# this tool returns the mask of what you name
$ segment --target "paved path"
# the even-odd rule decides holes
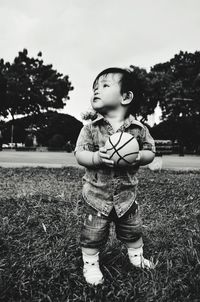
[[[14,151],[4,151],[0,152],[0,166],[3,167],[20,167],[25,166],[34,167],[38,166],[49,167],[57,167],[70,166],[77,165],[77,163],[73,153],[61,152],[42,152],[26,151],[28,152],[20,151],[16,151],[12,150]]]
[[[73,166],[77,166],[77,163],[73,153],[61,152],[30,152],[16,151],[4,151],[0,152],[0,167],[22,167],[26,166],[31,167],[35,167],[39,166],[46,167],[58,167]],[[162,169],[189,170],[200,170],[200,156],[187,156],[181,157],[177,155],[162,156]]]

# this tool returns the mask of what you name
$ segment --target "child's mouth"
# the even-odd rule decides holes
[[[93,100],[94,102],[98,100],[100,100],[100,98],[98,97],[94,97]]]

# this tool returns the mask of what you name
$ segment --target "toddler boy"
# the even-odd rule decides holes
[[[99,266],[99,249],[104,246],[108,239],[110,222],[114,221],[117,238],[127,245],[130,262],[135,266],[142,268],[151,268],[151,262],[143,257],[142,225],[138,205],[136,199],[136,194],[138,181],[136,177],[136,173],[140,165],[146,165],[153,161],[155,154],[155,144],[146,126],[135,119],[132,114],[138,106],[137,85],[132,72],[125,69],[117,68],[109,68],[99,73],[93,84],[93,96],[91,102],[92,107],[97,113],[97,118],[83,127],[79,135],[76,146],[75,153],[76,158],[79,164],[85,167],[85,174],[83,178],[83,189],[82,193],[84,201],[84,221],[81,233],[81,243],[83,260],[84,264],[83,273],[86,280],[89,284],[96,285],[103,282],[103,276]],[[109,136],[120,131],[127,132],[133,135],[138,141],[140,148],[139,154],[135,162],[131,165],[123,168],[115,166],[113,161],[110,160],[105,148],[105,143]]]

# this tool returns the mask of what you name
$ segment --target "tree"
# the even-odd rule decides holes
[[[180,53],[176,55],[168,62],[157,64],[151,69],[150,76],[152,80],[152,87],[154,87],[155,96],[159,101],[162,111],[163,119],[167,120],[171,118],[176,120],[180,118],[181,116],[186,117],[192,117],[196,118],[200,113],[200,52],[191,53],[180,51]]]
[[[35,116],[32,115],[21,118],[17,118],[13,121],[11,120],[5,123],[1,126],[4,142],[5,143],[10,142],[11,138],[11,128],[14,124],[14,142],[19,143],[23,142],[24,143],[27,136],[27,129],[34,128],[36,132],[37,140],[40,145],[47,146],[49,141],[53,136],[58,134],[64,137],[65,142],[70,141],[73,145],[75,144],[82,126],[83,126],[81,122],[74,117],[67,114],[63,114],[52,111],[47,111],[49,112],[38,114]]]
[[[190,117],[184,119],[180,118],[175,120],[172,119],[166,120],[151,128],[151,133],[154,138],[155,139],[170,140],[174,143],[175,142],[179,142],[179,150],[182,154],[183,152],[183,146],[185,146],[187,150],[188,151],[193,153],[200,154],[200,123],[199,123],[194,119]]]
[[[12,64],[4,63],[1,59],[0,66],[0,86],[4,86],[3,92],[0,96],[0,114],[5,117],[11,114],[12,118],[19,114],[26,115],[32,115],[47,111],[50,109],[60,109],[64,108],[66,102],[69,98],[68,94],[73,88],[68,76],[64,76],[53,68],[51,64],[47,65],[43,63],[41,51],[38,53],[37,58],[32,58],[28,56],[28,51],[25,49],[19,53]]]
[[[130,68],[133,77],[134,89],[133,88],[134,94],[134,98],[132,103],[133,105],[131,109],[131,113],[137,117],[138,116],[142,117],[141,118],[142,123],[143,122],[147,121],[148,117],[148,115],[153,114],[158,102],[158,98],[156,96],[154,92],[154,87],[151,76],[145,69],[135,66],[131,65]]]
[[[2,58],[0,61],[0,116],[6,117],[8,113],[7,112],[6,91],[7,93],[7,81],[5,77],[6,69],[11,65],[8,63],[4,63],[4,61]]]
[[[155,97],[158,100],[162,110],[162,116],[164,121],[169,121],[171,125],[176,125],[173,132],[175,134],[176,132],[176,138],[180,145],[180,154],[184,155],[184,146],[193,147],[198,151],[199,139],[199,135],[198,133],[200,126],[200,52],[191,53],[180,51],[180,53],[176,55],[168,62],[157,64],[151,69],[150,76],[152,79],[152,85]]]
[[[82,123],[72,116],[55,112],[47,112],[49,113],[42,114],[36,125],[39,128],[38,133],[38,140],[43,144],[47,145],[49,140],[50,139],[55,135],[59,134],[63,136],[66,142],[71,140],[71,143],[75,144],[79,134],[82,127]]]

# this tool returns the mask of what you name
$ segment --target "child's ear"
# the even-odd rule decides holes
[[[132,91],[130,91],[126,93],[123,93],[122,98],[121,104],[123,105],[127,105],[130,104],[134,97],[134,95]]]

